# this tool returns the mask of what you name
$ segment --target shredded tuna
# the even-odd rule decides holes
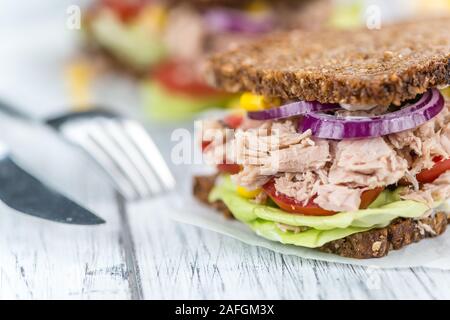
[[[253,199],[251,201],[256,204],[265,204],[267,200],[268,196],[264,191],[262,191]]]
[[[344,140],[338,143],[335,160],[329,172],[329,181],[333,184],[344,184],[355,187],[365,187],[374,188],[380,186],[384,186],[398,182],[405,174],[408,168],[407,161],[398,156],[394,150],[381,138],[374,138],[372,139],[350,140]]]
[[[245,131],[243,130],[238,130],[235,134],[235,141],[234,141],[236,152],[236,162],[245,165],[263,165],[271,162],[272,153],[289,147],[293,145],[310,145],[314,143],[309,138],[311,134],[310,132],[299,134],[294,131],[290,131],[295,128],[291,122],[286,122],[285,124],[286,128],[280,129],[280,126],[274,125],[270,128],[263,126]]]
[[[275,179],[275,187],[278,192],[284,194],[297,200],[305,205],[313,196],[317,194],[318,187],[322,184],[328,183],[327,182],[326,172],[317,173],[312,171],[307,172],[295,174],[291,173],[287,173]]]
[[[448,155],[450,155],[450,123],[446,125],[445,126],[440,132],[440,141],[443,151]]]
[[[360,200],[362,189],[357,189],[341,186],[332,185],[328,184],[326,172],[323,170],[316,172],[306,172],[298,174],[287,173],[275,179],[275,187],[278,192],[293,198],[305,205],[311,199],[315,196],[314,202],[324,209],[338,212],[341,211],[351,211],[358,210],[360,204]]]
[[[287,172],[293,173],[304,172],[311,170],[317,170],[325,167],[326,163],[330,161],[329,146],[325,140],[315,141],[314,145],[306,144],[307,145],[301,143],[289,146],[288,148],[272,151],[269,158],[264,159],[262,170],[263,174],[273,175],[280,172],[284,173]]]
[[[363,189],[353,188],[343,186],[327,184],[318,187],[318,191],[317,196],[314,200],[314,203],[318,204],[322,208],[327,210],[339,212],[344,211],[353,211],[357,210],[360,206],[361,200],[361,196]]]
[[[197,59],[197,57],[202,55],[204,51],[203,44],[206,34],[200,14],[191,9],[186,6],[182,6],[169,11],[170,13],[168,17],[167,29],[164,35],[163,40],[170,53],[185,59]],[[180,48],[184,48],[181,51]]]
[[[405,179],[412,184],[413,187],[415,191],[418,191],[420,187],[419,184],[419,183],[415,175],[411,174],[411,172],[407,171],[406,171],[405,175]]]
[[[236,157],[236,163],[243,165],[245,170],[232,177],[240,185],[247,187],[259,187],[268,180],[268,177],[282,173],[299,173],[314,170],[318,170],[324,167],[330,159],[328,142],[324,140],[313,141],[310,137],[311,133],[310,131],[300,134],[296,132],[296,127],[293,121],[288,120],[286,121],[273,123],[270,129],[266,127],[248,130],[246,131],[238,130],[235,135],[234,145]]]
[[[423,235],[425,234],[429,234],[433,236],[436,236],[436,232],[434,230],[431,226],[420,221],[418,221],[417,226],[419,228],[419,232]]]
[[[291,231],[289,232],[298,233],[303,232],[309,229],[308,227],[300,226],[294,226],[281,223],[276,223],[277,226],[281,231],[286,232]]]
[[[244,166],[243,170],[237,174],[231,176],[232,181],[236,184],[248,188],[252,190],[259,188],[270,180],[271,176],[262,175],[260,171],[260,167],[254,166]]]
[[[402,149],[407,147],[409,150],[414,151],[416,154],[420,155],[421,154],[422,146],[422,141],[419,137],[415,135],[413,130],[409,130],[405,131],[393,134],[387,136],[390,143],[397,149]]]
[[[234,143],[233,141],[234,131],[225,127],[223,123],[219,121],[215,120],[206,120],[202,122],[202,128],[201,135],[202,141],[206,141],[210,142],[207,146],[204,151],[204,159],[207,164],[214,165],[225,163],[234,163],[234,158],[235,158],[233,145]]]
[[[432,183],[424,184],[420,190],[416,191],[408,189],[401,194],[401,198],[407,200],[412,200],[425,203],[431,207],[435,201],[442,201],[450,198],[450,171],[446,171]]]
[[[433,157],[440,156],[446,158],[450,157],[450,102],[447,101],[443,111],[433,119],[415,129],[389,135],[385,139],[396,149],[397,153],[407,160],[411,173],[416,174],[425,169],[431,168],[434,164]]]

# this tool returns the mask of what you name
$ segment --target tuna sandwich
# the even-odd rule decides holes
[[[225,91],[241,94],[240,103],[246,114],[231,114],[219,119],[210,119],[203,122],[202,146],[205,159],[217,167],[218,175],[195,177],[194,195],[200,200],[245,224],[260,236],[284,244],[312,248],[352,258],[378,258],[412,243],[444,233],[449,219],[450,177],[450,104],[448,97],[450,78],[450,18],[385,26],[381,30],[327,31],[317,32],[293,31],[272,36],[211,57],[208,62],[206,76],[210,84]]]

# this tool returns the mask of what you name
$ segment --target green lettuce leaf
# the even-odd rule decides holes
[[[161,37],[156,33],[149,35],[149,30],[138,24],[130,25],[123,25],[118,19],[111,15],[107,14],[101,14],[94,19],[89,27],[89,34],[104,48],[108,50],[119,59],[126,63],[131,65],[136,68],[144,70],[150,66],[160,61],[165,57],[166,53],[165,47],[162,42]]]
[[[185,120],[190,118],[195,114],[207,108],[217,107],[222,108],[227,105],[231,98],[222,96],[216,97],[201,98],[193,97],[177,93],[170,92],[155,81],[149,81],[144,82],[141,86],[141,91],[143,100],[146,110],[153,120],[170,121]]]
[[[364,5],[361,0],[353,1],[349,3],[341,3],[335,6],[329,19],[328,23],[331,27],[336,28],[349,29],[361,26],[363,19]]]
[[[370,228],[360,228],[354,227],[342,228],[338,228],[330,230],[325,230],[309,229],[305,231],[297,233],[290,231],[282,231],[274,222],[258,219],[246,224],[258,235],[273,241],[277,241],[282,243],[311,248],[316,248],[322,246],[328,242],[344,238],[355,233],[363,232],[372,229]]]
[[[334,240],[340,239],[352,234],[369,230],[373,228],[384,227],[397,217],[414,218],[422,216],[429,208],[426,204],[411,201],[403,201],[399,199],[398,191],[384,191],[368,209],[351,212],[343,212],[330,216],[307,216],[287,213],[275,207],[256,204],[251,201],[240,196],[236,192],[234,186],[229,178],[225,178],[210,193],[209,198],[211,202],[221,200],[225,203],[235,217],[246,224],[260,236],[283,243],[314,248]],[[276,225],[280,223],[295,226],[307,227],[311,228],[298,234],[291,231],[283,231]]]

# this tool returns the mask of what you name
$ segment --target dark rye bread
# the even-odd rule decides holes
[[[333,103],[372,104],[387,105],[392,103],[399,104],[406,99],[410,99],[432,87],[450,83],[450,37],[448,33],[450,26],[450,18],[439,19],[384,26],[379,30],[362,29],[353,31],[333,30],[318,32],[295,31],[277,34],[223,53],[212,56],[206,64],[205,75],[210,84],[230,92],[250,91],[268,96]]]
[[[212,175],[210,176],[198,176],[194,177],[193,193],[196,198],[203,203],[214,208],[224,214],[225,218],[233,219],[233,215],[230,211],[222,201],[218,201],[211,203],[207,200],[210,192],[214,186],[217,175]]]
[[[388,226],[384,228],[374,229],[364,232],[354,234],[338,240],[332,241],[317,249],[325,252],[339,255],[345,257],[360,259],[377,258],[386,256],[390,250],[397,250],[407,245],[417,242],[426,238],[433,237],[443,234],[446,230],[448,222],[448,216],[444,213],[438,213],[431,217],[419,220],[400,218],[396,219]],[[212,207],[221,212],[228,218],[233,218],[232,214],[222,201],[217,201],[213,203],[208,203],[208,196],[214,185],[217,175],[210,176],[198,176],[194,178],[193,194],[198,200],[207,205]]]

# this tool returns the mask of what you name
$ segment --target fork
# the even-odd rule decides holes
[[[66,139],[82,148],[101,166],[111,179],[116,189],[128,202],[153,197],[163,192],[170,191],[175,188],[176,182],[168,166],[151,137],[143,127],[136,121],[121,117],[109,111],[98,109],[92,109],[88,111],[72,112],[48,119],[44,122],[61,133]]]
[[[68,112],[57,116],[44,119],[44,123],[59,132],[69,141],[79,146],[92,157],[110,178],[116,190],[128,201],[134,201],[155,196],[160,193],[175,189],[176,182],[172,174],[160,152],[150,136],[142,126],[136,121],[124,118],[110,111],[99,109],[90,109],[86,111]],[[14,117],[31,122],[41,121],[4,102],[0,101],[0,110]]]

